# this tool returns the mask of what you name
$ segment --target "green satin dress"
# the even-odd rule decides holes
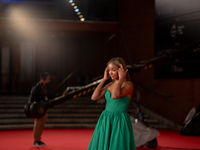
[[[109,90],[107,90],[105,94],[106,103],[106,107],[104,111],[102,113],[97,123],[92,137],[89,145],[88,150],[135,150],[135,143],[134,139],[132,126],[129,114],[127,112],[130,99],[128,96],[126,96],[122,98],[113,100],[112,98]]]

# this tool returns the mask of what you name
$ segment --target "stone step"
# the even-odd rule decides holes
[[[45,125],[45,129],[54,129],[58,128],[59,129],[63,129],[61,128],[65,129],[68,128],[66,129],[73,128],[71,129],[78,128],[85,128],[94,129],[96,125],[96,123],[92,124],[80,123],[79,124],[71,123],[65,124],[67,123],[61,124],[56,124],[58,123],[54,124],[46,123]],[[26,124],[16,125],[12,124],[14,125],[0,125],[0,130],[18,130],[29,129],[33,129],[33,124]]]
[[[105,109],[87,109],[83,108],[78,110],[74,109],[50,109],[47,111],[49,115],[50,114],[60,114],[61,116],[66,113],[67,114],[71,113],[78,114],[78,113],[85,114],[92,113],[94,114],[99,113],[97,114],[103,113],[101,112]],[[17,115],[22,116],[24,115],[25,117],[25,113],[23,109],[16,110],[14,109],[12,110],[0,110],[1,117],[2,115],[11,114],[19,114]],[[135,110],[129,110],[128,113],[133,114],[135,113]]]
[[[82,124],[80,123],[92,124],[90,123],[96,124],[99,118],[99,116],[95,116],[93,119],[93,117],[87,118],[89,117],[80,117],[76,118],[72,117],[50,118],[50,117],[48,118],[46,123],[49,124],[55,123],[58,124],[73,123]],[[4,125],[19,124],[28,124],[33,123],[33,119],[31,118],[27,118],[23,119],[6,119],[2,120],[0,126]],[[161,128],[161,127],[163,128],[167,126],[160,125],[158,121],[159,120],[155,120],[151,119],[152,120],[146,120],[146,123],[148,123],[148,126],[151,127]],[[154,124],[151,123],[153,122]]]
[[[94,122],[77,122],[79,123],[75,122],[51,122],[47,121],[45,125],[45,128],[94,128],[96,125],[97,120]],[[20,125],[18,124],[0,124],[0,130],[13,129],[32,129],[33,127],[33,119],[29,119],[29,122],[27,122],[24,124],[21,123]],[[158,129],[167,129],[168,127],[167,125],[159,124],[151,124],[147,127]]]
[[[90,114],[86,113],[88,114],[81,113],[79,114],[80,113],[76,114],[70,114],[72,113],[68,114],[54,114],[48,113],[48,118],[51,118],[58,117],[56,118],[61,117],[78,117],[76,118],[81,117],[98,117],[101,115],[94,113],[88,113]],[[0,119],[11,118],[26,118],[26,115],[24,114],[0,114]]]
[[[69,128],[73,128],[71,129],[78,128],[87,128],[94,129],[96,125],[96,123],[91,124],[85,123],[81,123],[77,124],[75,123],[59,123],[61,124],[55,123],[56,124],[52,123],[46,123],[45,125],[45,129],[52,129],[52,128],[56,129],[56,128],[60,129],[65,128],[63,129]],[[24,129],[33,129],[33,125],[35,124],[31,123],[29,124],[21,124],[20,126],[18,125],[13,124],[11,125],[0,125],[0,130],[9,130]],[[157,124],[159,125],[152,125],[148,126],[151,128],[158,129],[168,129],[168,126],[164,125]]]
[[[78,118],[48,118],[46,122],[49,123],[96,123],[98,119],[99,118],[85,118],[82,117]],[[31,119],[27,118],[29,119],[25,118],[26,119],[22,118],[20,119],[5,119],[1,120],[1,124],[0,122],[1,125],[10,124],[24,124],[33,122],[33,119],[29,118]]]
[[[92,110],[96,111],[95,110],[99,111],[100,109],[100,111],[106,109],[103,107],[95,107],[97,108],[93,107],[63,107],[61,108],[50,108],[46,111],[51,112],[58,112],[69,111],[67,112],[71,111],[74,112],[74,110],[83,111],[83,110],[88,111],[94,111]],[[25,109],[23,108],[18,109],[12,108],[14,109],[0,109],[0,110],[1,113],[6,112],[4,113],[9,112],[24,112]]]
[[[20,102],[21,101],[26,103],[27,102],[28,102],[29,97],[17,97],[13,96],[9,97],[10,96],[6,97],[2,97],[1,95],[0,99],[0,103],[3,102]],[[76,97],[78,98],[66,100],[66,102],[69,101],[74,101],[81,100],[79,101],[88,100],[92,101],[90,97]]]
[[[67,108],[65,107],[70,108],[75,108],[75,109],[84,107],[91,108],[102,108],[106,107],[104,105],[92,104],[63,104],[65,105],[61,105],[52,107],[52,108],[59,109],[64,107]],[[9,105],[3,104],[4,105],[0,105],[0,109],[19,109],[24,108],[25,105],[21,104],[13,104]]]
[[[156,129],[169,129],[169,126],[168,125],[160,124],[149,124],[148,127]]]
[[[79,97],[77,98],[72,100],[68,100],[61,104],[59,104],[53,107],[48,109],[48,117],[47,121],[45,125],[46,128],[93,128],[95,127],[100,115],[105,108],[105,104],[97,103],[97,101],[93,101],[88,97]],[[27,118],[24,112],[24,107],[28,100],[28,97],[17,97],[13,98],[5,97],[1,97],[0,100],[0,130],[7,129],[29,129],[33,128],[33,118]],[[158,126],[156,127],[162,128],[166,128],[162,126],[159,127],[159,121],[150,117],[149,114],[144,114],[144,116],[146,123],[153,127]],[[134,103],[130,103],[128,114],[135,116],[136,112],[136,107]]]
[[[56,115],[52,115],[54,116],[48,114],[48,116],[47,123],[51,123],[55,122],[59,123],[63,122],[61,123],[78,122],[76,123],[84,122],[86,123],[97,122],[97,121],[99,118],[100,114],[76,114],[78,115],[72,114],[64,114],[62,117],[60,114]],[[15,124],[28,123],[33,122],[33,119],[31,118],[27,118],[23,116],[23,118],[7,118],[1,119],[1,121],[0,125],[7,124]],[[159,123],[159,121],[155,119],[147,119],[146,118],[145,123],[151,124],[155,124]]]
[[[70,100],[68,100],[62,103],[61,104],[62,105],[63,104],[67,104],[68,103],[72,104],[83,103],[88,104],[93,103],[97,103],[97,101],[93,101],[88,98],[89,99],[84,98],[86,99],[81,100],[83,99],[78,99],[74,100],[76,99]],[[24,101],[25,100],[0,100],[0,104],[2,105],[3,104],[24,104],[24,106],[27,102],[28,104],[28,100]],[[60,104],[59,104],[57,105],[61,105]]]
[[[144,119],[144,123],[145,122],[149,124],[158,124],[160,122],[156,119],[152,119],[148,118],[150,119]]]

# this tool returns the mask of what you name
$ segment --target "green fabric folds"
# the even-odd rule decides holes
[[[115,99],[114,101],[111,97],[110,92],[108,89],[105,94],[106,102],[106,108],[102,113],[97,123],[91,140],[89,145],[88,150],[135,150],[135,143],[133,133],[132,126],[129,114],[127,112],[130,99],[127,96],[120,99]]]

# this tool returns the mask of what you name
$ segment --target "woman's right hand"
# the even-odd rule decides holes
[[[109,77],[109,71],[108,67],[106,67],[104,73],[104,77],[103,77],[106,81]]]
[[[104,72],[104,76],[100,83],[99,84],[95,89],[92,95],[91,99],[93,100],[97,100],[103,98],[105,94],[107,88],[107,84],[104,88],[103,86],[106,81],[109,77],[109,71],[108,67],[106,67]]]

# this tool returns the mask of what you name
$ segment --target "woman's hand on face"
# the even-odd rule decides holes
[[[107,79],[109,78],[109,71],[108,67],[106,67],[104,73],[104,79],[108,80]]]
[[[126,76],[128,70],[128,68],[125,72],[123,67],[122,64],[120,64],[120,68],[118,70],[119,79],[123,79],[127,77]]]

